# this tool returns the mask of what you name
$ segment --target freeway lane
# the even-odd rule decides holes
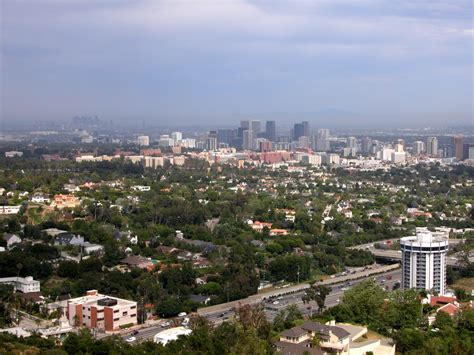
[[[264,310],[268,320],[272,322],[277,313],[291,304],[296,304],[304,315],[308,315],[316,312],[318,308],[316,303],[312,302],[305,304],[301,301],[305,291],[301,291],[291,294],[281,296],[263,303],[265,307]],[[374,276],[377,282],[383,287],[388,287],[391,291],[396,282],[400,282],[401,274],[400,268]],[[217,325],[227,320],[231,320],[236,315],[230,306],[225,309],[207,313],[202,315],[214,324]],[[340,282],[330,286],[333,289],[326,299],[326,307],[329,308],[338,304],[342,298],[347,286],[347,282]],[[135,336],[138,342],[152,340],[155,334],[165,329],[158,324],[142,330]],[[351,288],[366,279],[359,279],[350,281]],[[125,339],[130,337],[130,333],[121,335]],[[274,305],[275,300],[279,303]]]

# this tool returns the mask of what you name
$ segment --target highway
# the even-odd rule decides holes
[[[264,305],[264,310],[268,320],[272,321],[280,310],[284,309],[291,304],[295,304],[304,315],[314,314],[318,309],[316,302],[312,302],[305,304],[301,301],[305,291],[302,290],[297,292],[275,297],[258,302]],[[335,306],[342,300],[344,292],[370,277],[348,281],[338,282],[329,286],[333,289],[326,299],[326,307],[329,308]],[[199,314],[203,316],[216,325],[235,317],[234,308],[230,302],[220,309],[216,310],[208,306],[209,311],[199,312]],[[400,282],[401,272],[399,268],[392,270],[373,276],[380,285],[391,290],[396,283]],[[161,320],[158,324],[139,330],[138,334],[135,334],[136,342],[140,342],[153,339],[154,335],[169,327],[162,327],[161,324],[171,320]],[[126,339],[131,336],[131,330],[121,334],[122,338]],[[179,323],[179,319],[175,319],[175,324]]]
[[[377,249],[373,246],[369,244],[370,245],[366,245],[363,249],[367,250],[374,254],[376,257],[383,258],[395,261],[401,261],[402,258],[402,254],[400,250]],[[451,255],[447,257],[447,265],[450,266],[458,266],[458,257]],[[470,257],[469,260],[474,263],[474,257]],[[360,247],[356,249],[361,249]]]

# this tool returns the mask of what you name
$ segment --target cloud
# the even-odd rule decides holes
[[[74,110],[92,101],[99,112],[101,95],[104,102],[113,102],[114,97],[133,98],[132,108],[151,108],[156,100],[170,112],[179,111],[184,102],[192,102],[195,110],[210,111],[219,95],[226,90],[233,94],[222,98],[221,111],[225,111],[225,105],[234,105],[233,100],[244,102],[257,110],[259,106],[285,104],[292,107],[311,106],[314,96],[320,101],[331,100],[330,105],[337,106],[336,97],[342,106],[372,109],[368,99],[366,103],[358,90],[362,82],[369,92],[385,85],[390,93],[387,97],[403,96],[403,81],[417,80],[417,88],[432,92],[435,98],[443,97],[443,86],[449,86],[449,100],[463,105],[466,96],[472,95],[466,78],[472,70],[472,12],[472,1],[346,0],[289,1],[203,0],[124,0],[104,1],[82,0],[2,1],[1,36],[2,80],[4,112],[19,114],[27,110],[15,101],[26,92],[32,103],[31,112],[43,110],[59,94],[65,104],[56,111]],[[422,104],[406,99],[407,109]],[[311,93],[306,96],[292,94],[296,89]],[[459,82],[459,95],[451,86]],[[126,100],[122,101],[122,109],[126,110]],[[396,91],[388,86],[397,83]],[[331,91],[324,94],[323,85]]]

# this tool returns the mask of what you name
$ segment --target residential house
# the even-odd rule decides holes
[[[67,208],[71,208],[72,209],[76,207],[80,206],[80,200],[76,197],[73,195],[67,194],[69,195],[60,194],[56,194],[58,195],[55,195],[53,200],[51,204],[51,207],[55,207],[59,209]]]
[[[150,271],[154,269],[155,268],[155,264],[151,259],[147,258],[137,255],[130,255],[120,261],[120,263],[127,265],[130,267],[136,267],[142,269],[146,269]]]
[[[7,250],[8,250],[12,249],[15,245],[21,243],[22,240],[21,239],[18,235],[9,233],[5,233],[3,237],[3,239],[6,243]]]
[[[36,193],[31,197],[30,201],[34,203],[38,203],[43,204],[50,203],[51,201],[50,197],[48,195],[41,193]]]

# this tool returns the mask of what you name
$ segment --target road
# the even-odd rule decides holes
[[[291,304],[295,304],[305,316],[317,311],[318,307],[314,301],[307,304],[303,304],[302,297],[304,294],[304,289],[297,292],[272,298],[272,299],[261,302],[264,306],[264,310],[268,320],[272,321],[280,310],[284,309]],[[342,298],[345,291],[350,288],[366,279],[366,278],[340,282],[331,285],[332,290],[326,299],[326,307],[329,308],[338,304]],[[235,317],[235,313],[230,303],[225,308],[208,312],[201,312],[200,314],[216,325]],[[383,287],[388,287],[389,290],[392,290],[395,283],[400,282],[401,274],[400,269],[394,269],[374,276],[377,282]],[[135,335],[136,342],[140,342],[153,339],[154,335],[169,327],[163,327],[159,325],[167,320],[163,320],[161,323],[141,330]],[[122,333],[122,338],[126,339],[131,336],[131,332]],[[272,303],[277,302],[277,304]]]
[[[384,258],[396,261],[401,261],[402,257],[402,255],[401,251],[397,250],[390,250],[376,249],[372,246],[368,246],[364,249],[369,251],[375,255],[375,256],[380,258]],[[458,257],[454,256],[447,256],[447,265],[450,266],[458,266]],[[470,262],[474,262],[474,257],[469,257]]]

